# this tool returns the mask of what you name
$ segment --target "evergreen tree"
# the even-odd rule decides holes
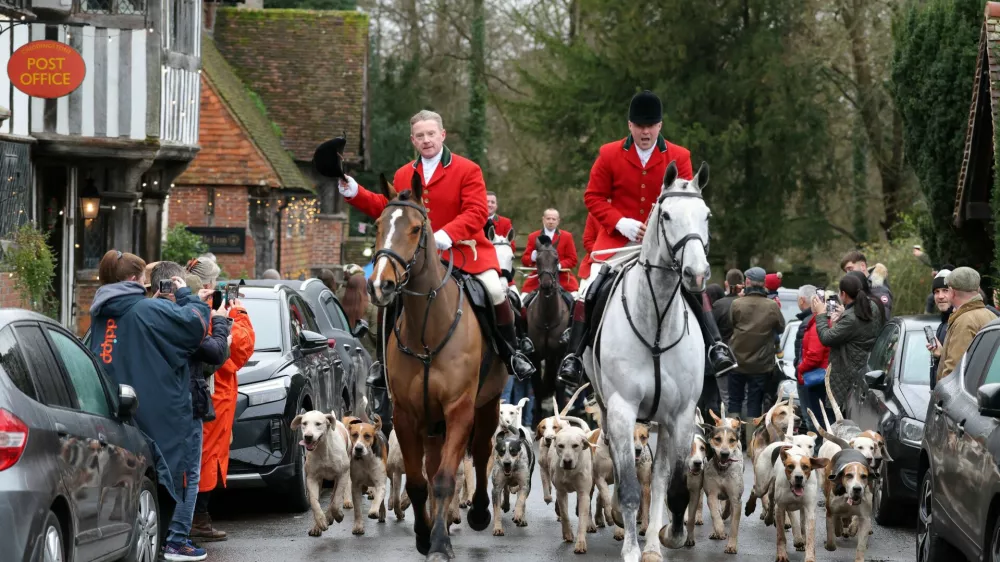
[[[487,132],[486,95],[487,87],[485,73],[485,44],[486,40],[484,0],[472,0],[471,54],[469,65],[469,82],[470,88],[468,132],[465,137],[467,152],[467,156],[482,167],[485,167],[486,159]]]

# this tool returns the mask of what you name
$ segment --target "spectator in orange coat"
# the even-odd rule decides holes
[[[214,375],[214,389],[212,399],[216,415],[215,421],[203,423],[203,446],[201,475],[190,537],[198,542],[226,541],[226,533],[213,528],[208,508],[211,494],[220,482],[225,486],[228,469],[229,454],[238,390],[237,373],[249,359],[253,352],[255,343],[255,335],[249,316],[238,300],[234,300],[229,306],[229,317],[233,322],[230,337],[230,357]]]

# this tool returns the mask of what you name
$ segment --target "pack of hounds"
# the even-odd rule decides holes
[[[824,443],[817,453],[815,433],[793,435],[796,419],[794,397],[779,396],[774,406],[754,421],[758,427],[744,453],[740,437],[744,421],[708,410],[713,422],[708,424],[696,410],[695,428],[683,476],[691,499],[685,518],[687,548],[695,545],[694,526],[703,524],[703,494],[709,507],[713,540],[726,540],[724,553],[737,554],[741,513],[750,516],[761,502],[761,519],[777,530],[777,562],[788,561],[786,531],[791,528],[796,550],[805,552],[805,562],[815,561],[816,516],[821,495],[825,501],[827,551],[837,550],[835,539],[857,537],[856,562],[863,562],[872,525],[873,486],[882,462],[890,460],[881,434],[863,430],[844,417],[828,388],[827,393],[836,420],[831,424],[823,410],[823,425],[807,410]],[[533,432],[521,425],[521,413],[527,399],[500,406],[500,421],[493,437],[494,448],[487,471],[490,476],[495,536],[505,536],[503,513],[508,513],[514,496],[512,524],[527,527],[526,505],[536,464],[539,470],[544,501],[550,505],[555,488],[555,513],[565,541],[574,543],[574,553],[587,553],[587,534],[614,525],[614,539],[623,540],[625,530],[612,522],[621,515],[611,489],[614,481],[610,449],[601,427],[600,408],[589,402],[586,409],[599,426],[592,430],[584,419],[567,415],[569,406],[588,385],[583,385],[560,413],[553,398],[554,415],[540,421]],[[385,523],[387,507],[402,521],[410,503],[402,484],[404,465],[395,431],[385,438],[377,415],[371,420],[312,411],[294,418],[291,429],[301,429],[306,458],[307,489],[314,523],[308,534],[317,537],[344,518],[344,510],[354,510],[353,535],[365,534],[362,497],[372,500],[367,517]],[[642,488],[639,516],[640,534],[647,534],[653,462],[649,426],[637,422],[633,434],[637,475]],[[475,483],[471,456],[459,465],[456,490],[448,512],[449,524],[460,524],[460,509],[471,506]],[[755,480],[744,510],[739,509],[744,491],[744,469],[749,462]],[[333,493],[325,512],[318,500],[324,481],[333,482]],[[576,493],[577,529],[573,533],[568,498]],[[596,510],[590,511],[596,491]],[[386,481],[391,482],[386,503]]]

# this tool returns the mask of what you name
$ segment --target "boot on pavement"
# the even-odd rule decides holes
[[[200,542],[210,542],[223,541],[227,540],[227,536],[226,532],[214,529],[212,525],[211,516],[207,513],[195,513],[194,516],[191,530],[189,537]]]

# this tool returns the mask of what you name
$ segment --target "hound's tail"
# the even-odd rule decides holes
[[[590,383],[588,382],[579,387],[575,393],[572,396],[563,409],[560,413],[562,416],[566,416],[569,411],[574,403],[575,403],[581,392],[590,386]],[[553,396],[554,404],[556,399]],[[557,404],[556,402],[556,407],[558,407]]]
[[[831,425],[828,418],[825,407],[821,399],[819,403],[824,421],[824,426],[827,431],[832,431]]]
[[[811,409],[807,409],[808,412],[818,433],[824,440],[832,442],[836,444],[845,450],[851,449],[851,445],[841,438],[829,432],[829,428],[825,429],[818,422]],[[822,403],[821,408],[822,410]]]
[[[833,410],[835,418],[835,421],[840,421],[844,419],[844,417],[838,403],[835,398],[830,385],[830,368],[828,366],[825,377],[825,389],[830,405]]]

